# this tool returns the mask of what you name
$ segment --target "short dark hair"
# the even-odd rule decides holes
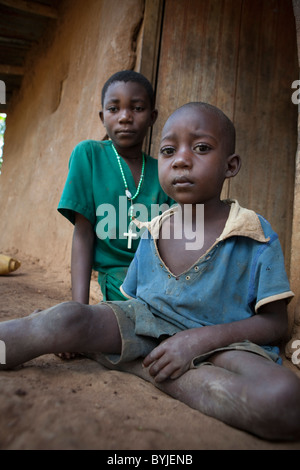
[[[151,108],[154,109],[155,105],[155,100],[154,91],[152,86],[148,79],[140,73],[130,70],[124,70],[116,73],[111,76],[105,83],[102,89],[101,102],[102,106],[103,106],[106,93],[108,88],[112,83],[117,82],[134,82],[138,83],[144,87],[150,100]]]
[[[236,132],[235,127],[233,123],[229,118],[222,110],[215,106],[205,102],[189,102],[177,109],[188,107],[196,107],[200,108],[205,109],[215,115],[219,121],[223,129],[226,142],[226,150],[230,156],[235,153],[236,139]]]

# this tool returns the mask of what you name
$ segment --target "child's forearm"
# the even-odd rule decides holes
[[[77,301],[88,305],[89,301],[90,282],[93,259],[94,235],[92,229],[86,223],[84,227],[80,224],[76,223],[74,231],[72,247],[71,275],[72,283],[72,300]]]
[[[201,333],[201,349],[205,345],[205,349],[209,351],[219,347],[223,347],[233,343],[248,340],[259,345],[269,345],[278,343],[286,332],[287,328],[287,319],[285,301],[282,300],[269,304],[261,309],[259,313],[247,319],[224,324],[205,327],[202,332],[199,330],[199,336]]]
[[[87,259],[82,259],[83,263],[81,263],[79,258],[77,262],[73,261],[71,269],[72,289],[72,300],[82,303],[87,304],[89,303],[90,277],[91,277],[91,267],[88,265],[84,265]]]
[[[84,257],[79,256],[73,258],[71,270],[72,288],[72,300],[82,303],[87,304],[89,303],[90,277],[91,277],[91,266]],[[81,263],[80,258],[82,261]]]
[[[177,378],[189,368],[192,360],[196,357],[219,348],[225,347],[233,343],[240,342],[248,340],[259,345],[269,345],[278,341],[286,331],[287,323],[284,301],[277,301],[261,309],[260,313],[250,318],[230,323],[202,327],[184,330],[174,335],[161,343],[147,355],[143,362],[144,366],[149,368],[150,375],[154,377],[157,382],[161,382],[169,378]],[[168,367],[164,366],[168,363]]]

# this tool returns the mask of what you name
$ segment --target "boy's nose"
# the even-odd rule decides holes
[[[121,109],[119,116],[119,122],[127,122],[132,120],[132,114],[130,110],[126,109],[122,110]]]
[[[192,165],[192,157],[190,153],[187,149],[183,149],[183,150],[177,152],[173,161],[173,167],[182,167],[182,168],[186,167],[190,168]]]

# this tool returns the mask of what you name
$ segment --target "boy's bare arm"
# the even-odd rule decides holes
[[[85,217],[78,213],[75,214],[75,224],[73,236],[72,249],[71,271],[72,287],[72,300],[85,304],[89,304],[89,299],[90,281],[93,257],[94,235],[93,228],[90,222]],[[63,352],[58,354],[57,355],[62,359],[71,359],[77,356],[77,353],[67,352]]]
[[[77,212],[75,219],[75,223],[72,246],[71,274],[72,282],[72,300],[87,304],[89,303],[89,296],[90,282],[93,259],[94,237],[94,233],[92,225],[85,217],[78,213]]]
[[[274,344],[280,340],[285,333],[287,328],[287,323],[286,304],[284,300],[280,300],[264,305],[259,311],[259,313],[248,319],[218,325],[201,327],[182,331],[164,341],[157,347],[144,359],[143,363],[145,367],[149,367],[149,373],[154,377],[156,382],[161,382],[167,379],[175,379],[181,375],[189,369],[192,359],[207,352],[218,348],[227,346],[232,343],[248,340],[259,345],[269,345]]]

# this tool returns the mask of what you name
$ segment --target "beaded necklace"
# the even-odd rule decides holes
[[[117,158],[118,163],[125,188],[125,194],[129,201],[130,199],[130,205],[129,214],[130,222],[128,227],[128,231],[123,234],[124,236],[128,237],[128,242],[127,246],[129,250],[132,245],[132,239],[138,237],[137,233],[132,231],[134,215],[133,216],[134,208],[133,201],[136,199],[140,192],[140,189],[144,178],[145,160],[145,156],[143,151],[142,155],[143,161],[140,179],[138,184],[137,189],[134,195],[132,195],[128,188],[128,184],[127,183],[122,165],[120,156],[116,150],[113,144],[111,144]]]

